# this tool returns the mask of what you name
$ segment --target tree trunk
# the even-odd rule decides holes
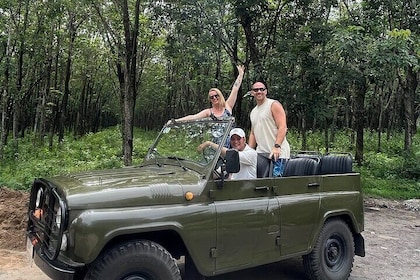
[[[261,61],[260,53],[254,38],[255,38],[254,34],[252,30],[252,18],[245,9],[237,12],[239,17],[239,21],[244,31],[248,48],[249,48],[250,54],[250,59],[253,63],[257,74],[256,78],[259,79],[263,79],[264,77]]]
[[[133,125],[134,109],[135,103],[133,95],[133,89],[129,86],[125,88],[124,109],[124,117],[123,115],[124,123],[124,141],[123,139],[124,147],[124,165],[128,166],[132,164],[133,140]],[[128,83],[130,81],[125,81]]]
[[[377,92],[379,93],[378,104],[379,115],[378,120],[378,125],[377,132],[378,136],[377,143],[377,152],[380,153],[381,151],[381,139],[383,128],[383,117],[385,109],[384,109],[382,105],[383,103],[382,101],[384,93],[384,87],[378,88],[380,87],[375,87],[375,92]]]
[[[3,89],[1,93],[0,105],[1,113],[0,141],[0,159],[2,159],[4,154],[4,148],[7,143],[8,130],[9,108],[9,94],[10,64],[10,59],[9,54],[11,35],[11,31],[9,30],[5,56],[6,58],[4,72],[4,80]]]
[[[333,110],[333,115],[330,127],[331,135],[328,137],[326,145],[327,152],[329,151],[330,143],[333,143],[335,139],[335,130],[337,126],[338,120],[338,111],[340,107],[340,101],[337,101],[336,104],[332,110]],[[326,127],[328,127],[328,123],[326,121]]]
[[[72,12],[69,12],[69,21],[68,26],[69,44],[68,48],[66,65],[65,72],[64,91],[62,100],[61,105],[59,110],[58,123],[58,129],[59,133],[58,142],[61,143],[64,137],[64,130],[67,113],[68,100],[70,93],[70,88],[71,70],[73,51],[74,43],[76,35],[75,16]]]
[[[134,113],[136,96],[137,74],[137,49],[139,26],[139,16],[140,0],[136,0],[133,24],[130,23],[130,19],[128,7],[128,0],[120,1],[122,13],[122,18],[124,29],[125,44],[123,74],[124,72],[124,85],[123,108],[124,112],[123,117],[123,126],[124,164],[127,166],[132,164],[133,138]]]
[[[74,130],[74,135],[77,136],[81,136],[85,134],[86,130],[86,120],[87,116],[86,115],[87,108],[86,107],[89,91],[89,78],[85,77],[83,81],[82,91],[81,89],[80,95],[77,114],[76,117],[76,124]]]
[[[327,125],[324,131],[324,138],[326,151],[328,154],[329,150],[329,130]]]
[[[355,95],[354,112],[356,136],[356,150],[355,159],[359,166],[363,164],[364,136],[364,126],[365,112],[364,105],[366,90],[366,81],[364,77],[360,77],[360,81],[356,81],[355,88]]]
[[[307,135],[306,122],[305,115],[302,111],[301,118],[301,125],[302,143],[302,149],[306,151],[307,149],[308,151],[307,140]]]
[[[122,66],[117,60],[116,65],[116,71],[119,84],[119,108],[122,116],[121,125],[121,154],[124,155],[125,151],[125,130],[124,111],[124,107],[125,93],[124,88],[125,90],[125,85],[124,74],[122,68]]]
[[[411,151],[412,141],[414,136],[416,132],[416,123],[414,103],[417,85],[418,84],[416,76],[416,73],[414,73],[412,67],[410,67],[407,72],[406,81],[401,82],[403,90],[403,94],[404,98],[403,97],[404,109],[404,127],[405,131],[404,144],[404,151]]]

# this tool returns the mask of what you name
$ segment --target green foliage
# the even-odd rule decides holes
[[[315,151],[321,154],[324,154],[328,152],[340,152],[353,153],[354,149],[354,145],[352,140],[351,131],[340,131],[336,132],[334,136],[334,140],[330,140],[327,144],[325,141],[325,137],[324,132],[314,131],[310,130],[306,132],[306,143],[307,147],[306,150]],[[303,150],[303,142],[302,135],[298,131],[294,130],[289,130],[287,137],[292,149],[296,151]]]
[[[29,134],[26,138],[20,140],[18,153],[14,153],[12,147],[6,146],[7,152],[0,168],[0,185],[16,189],[29,189],[34,178],[53,176],[59,174],[97,169],[117,168],[122,166],[121,141],[120,127],[116,126],[97,133],[90,133],[77,140],[67,135],[61,145],[52,147],[34,145]],[[373,133],[365,133],[365,145],[364,166],[354,166],[355,170],[361,173],[363,190],[366,195],[398,199],[420,198],[420,136],[419,132],[413,140],[413,151],[409,153],[403,152],[403,134],[392,134],[382,145],[382,152],[376,152],[377,134]],[[135,129],[133,164],[140,164],[157,135],[157,131],[147,131]],[[334,136],[334,141],[328,143],[328,151],[345,152],[354,154],[354,148],[351,131],[339,131]],[[307,131],[307,144],[308,150],[326,154],[327,150],[324,138],[324,134],[318,131]],[[296,131],[290,130],[287,136],[293,150],[301,150],[302,142],[302,136]],[[169,142],[161,148],[168,146],[168,152],[173,148]]]
[[[133,154],[133,164],[138,164],[142,162],[144,157],[145,157],[149,148],[153,143],[155,139],[158,134],[156,131],[145,131],[141,129],[135,129],[134,132],[134,141],[133,145],[134,149]]]
[[[363,190],[365,194],[373,197],[382,197],[396,199],[405,199],[420,198],[420,182],[416,181],[400,179],[382,179],[377,177],[365,176],[367,170],[364,169],[360,171],[364,176],[362,176],[362,182]]]
[[[377,133],[365,133],[364,142],[365,149],[363,166],[354,166],[354,170],[361,173],[363,190],[366,195],[396,199],[420,198],[420,133],[418,133],[413,140],[413,151],[408,153],[404,151],[404,138],[402,133],[394,133],[388,136],[384,134],[381,136],[387,141],[383,141],[381,148],[382,152],[377,152]],[[352,140],[351,131],[339,131],[334,136],[334,141],[328,143],[328,151],[327,149],[323,134],[318,131],[308,131],[306,136],[307,138],[307,150],[314,151],[323,154],[327,152],[346,152],[354,155],[354,145]],[[293,151],[302,150],[302,136],[293,130],[289,130],[287,137]]]
[[[365,145],[364,163],[362,167],[356,167],[357,171],[361,172],[362,176],[362,183],[365,193],[369,195],[397,199],[420,198],[420,147],[419,143],[420,139],[420,132],[413,138],[412,152],[405,152],[403,149],[403,133],[395,135],[390,135],[387,141],[382,144],[382,152],[375,152],[377,139],[376,134],[366,134],[364,139]]]
[[[67,135],[59,146],[50,147],[35,145],[31,139],[33,139],[29,134],[25,139],[20,139],[18,153],[13,153],[13,148],[6,146],[7,153],[0,167],[0,184],[14,189],[29,189],[35,177],[45,177],[75,172],[99,169],[117,168],[122,166],[121,138],[120,127],[109,128],[97,133],[90,133],[76,140],[72,136]],[[133,162],[140,163],[147,152],[148,148],[157,134],[154,132],[144,132],[136,129],[135,134]]]

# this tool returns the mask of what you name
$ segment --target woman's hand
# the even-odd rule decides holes
[[[243,65],[237,65],[237,67],[239,75],[243,75],[245,70],[245,66]]]

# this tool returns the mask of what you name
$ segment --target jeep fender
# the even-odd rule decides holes
[[[214,207],[208,204],[186,205],[177,204],[170,207],[166,205],[141,208],[89,210],[82,213],[78,218],[74,219],[69,229],[71,246],[77,245],[73,251],[75,260],[87,264],[92,263],[99,255],[106,246],[115,239],[121,236],[141,236],[151,232],[164,231],[173,231],[177,233],[183,241],[193,258],[199,262],[204,264],[204,267],[211,266],[214,261],[208,257],[209,248],[214,247],[216,242],[215,238],[216,218]]]

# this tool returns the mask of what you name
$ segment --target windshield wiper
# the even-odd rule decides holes
[[[177,160],[177,161],[184,171],[187,171],[187,169],[181,162],[181,160],[185,160],[184,159],[179,157],[173,156],[168,156],[168,159],[173,159]]]
[[[155,163],[158,167],[162,167],[162,164],[158,162],[158,160],[159,159],[155,158]]]

